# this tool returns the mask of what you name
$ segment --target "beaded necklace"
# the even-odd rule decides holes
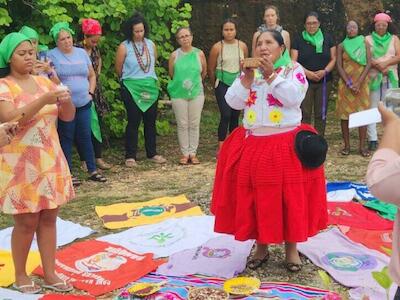
[[[138,63],[140,67],[144,73],[148,73],[150,69],[151,61],[150,53],[147,47],[147,45],[145,41],[143,41],[143,45],[141,53],[135,43],[132,40],[133,47]],[[144,63],[143,58],[144,54],[146,57],[146,63]]]

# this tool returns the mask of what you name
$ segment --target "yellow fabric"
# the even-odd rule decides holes
[[[11,252],[9,251],[0,250],[0,287],[7,287],[11,285],[11,284],[15,282],[15,271]],[[26,271],[29,276],[35,268],[39,266],[41,262],[40,255],[38,251],[30,251],[28,257],[26,267]]]
[[[174,218],[188,216],[195,216],[204,215],[200,207],[188,200],[185,195],[180,195],[175,197],[163,197],[144,202],[128,203],[122,203],[105,206],[96,206],[95,209],[97,214],[102,220],[106,228],[113,229],[128,227],[133,227],[141,225],[152,224],[157,223],[169,218]]]

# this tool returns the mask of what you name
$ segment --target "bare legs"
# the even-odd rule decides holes
[[[297,250],[297,243],[285,242],[285,246],[286,264],[288,271],[299,271],[301,268],[301,260],[299,254]],[[268,244],[261,244],[257,243],[255,251],[250,262],[250,268],[255,269],[260,266],[269,259]]]
[[[348,155],[350,152],[350,136],[348,124],[348,120],[341,120],[341,125],[342,135],[344,143],[344,147],[341,152],[342,155]],[[363,127],[359,127],[359,152],[361,156],[366,157],[370,156],[370,154],[366,148],[365,147],[366,136],[367,132],[367,127],[365,126],[361,126]]]

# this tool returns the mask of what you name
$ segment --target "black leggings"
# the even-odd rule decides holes
[[[215,89],[215,94],[220,113],[220,121],[218,129],[218,141],[224,141],[227,135],[228,129],[229,127],[229,132],[231,132],[238,126],[239,120],[240,111],[231,108],[227,103],[225,99],[225,95],[227,90],[229,86],[220,81],[218,85]]]

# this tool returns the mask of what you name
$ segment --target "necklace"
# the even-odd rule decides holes
[[[151,61],[151,59],[150,54],[145,41],[143,41],[143,44],[141,54],[135,43],[132,41],[133,46],[136,58],[140,67],[144,73],[148,73],[150,69]],[[143,58],[145,55],[145,60],[146,62],[144,64]]]

